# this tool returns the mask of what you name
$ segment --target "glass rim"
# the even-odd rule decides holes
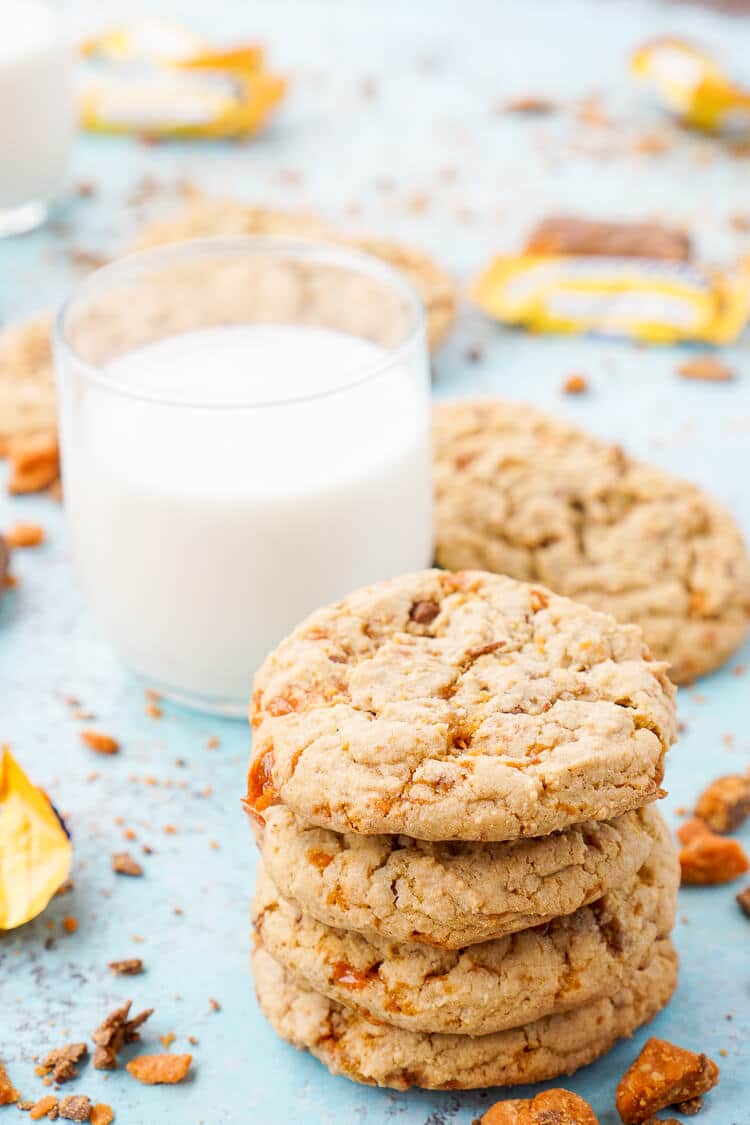
[[[294,405],[343,394],[383,374],[399,364],[422,341],[426,349],[426,310],[416,287],[395,267],[371,254],[318,239],[249,235],[196,238],[127,253],[98,268],[76,284],[55,315],[52,332],[56,372],[61,355],[72,361],[89,382],[113,394],[158,405],[192,408],[260,410]],[[107,374],[105,366],[85,359],[68,339],[66,333],[68,318],[104,282],[110,284],[118,278],[136,278],[140,269],[161,262],[206,257],[212,254],[237,254],[241,252],[251,255],[262,252],[347,267],[353,272],[382,280],[406,298],[410,312],[410,323],[403,339],[393,347],[383,347],[384,356],[355,368],[352,378],[341,386],[280,398],[249,402],[244,399],[223,398],[219,401],[201,396],[177,397],[140,388],[134,389]],[[264,322],[294,327],[295,321]]]

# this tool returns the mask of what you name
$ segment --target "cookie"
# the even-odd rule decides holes
[[[0,455],[5,455],[13,439],[55,429],[57,424],[56,398],[51,345],[51,318],[40,316],[3,331],[0,335]]]
[[[306,823],[281,804],[265,810],[265,828],[259,833],[264,865],[282,896],[296,900],[305,912],[328,925],[398,942],[423,942],[442,949],[457,949],[538,925],[572,912],[612,890],[628,884],[646,860],[664,823],[653,805],[610,821],[589,821],[540,838],[493,843],[416,841],[406,837],[341,834]]]
[[[661,839],[633,882],[591,904],[548,924],[458,950],[443,951],[423,944],[395,943],[327,926],[304,913],[298,904],[281,897],[261,864],[253,911],[256,932],[267,952],[300,982],[336,1001],[408,1030],[480,1035],[496,1032],[581,1006],[614,992],[633,970],[646,962],[656,940],[668,936],[674,921],[679,872],[675,849],[664,824]]]
[[[659,796],[664,755],[675,735],[675,693],[662,664],[652,661],[637,629],[537,587],[487,573],[425,571],[370,586],[308,617],[269,657],[257,674],[251,710],[255,754],[249,770],[246,808],[256,815],[279,801],[316,825],[367,834],[404,834],[421,840],[499,840],[544,835],[582,821],[612,819]]]
[[[620,1038],[629,1036],[667,1004],[676,986],[678,961],[671,941],[659,940],[650,959],[611,998],[603,998],[574,1011],[548,1017],[519,1028],[478,1037],[406,1031],[368,1017],[298,985],[261,946],[252,956],[256,993],[262,1011],[280,1037],[318,1057],[334,1074],[341,1074],[359,1082],[403,1090],[413,1086],[437,1089],[463,1089],[533,1083],[569,1074],[605,1054]]]
[[[454,322],[456,307],[456,288],[451,278],[427,255],[420,251],[381,239],[342,234],[312,214],[290,212],[250,205],[240,201],[198,198],[176,215],[144,224],[136,239],[134,249],[143,249],[192,238],[213,236],[254,235],[313,239],[332,242],[377,257],[405,275],[420,295],[426,310],[428,342],[431,350],[436,350],[448,334]]]
[[[745,638],[750,624],[750,560],[740,532],[729,514],[704,491],[661,470],[629,458],[621,450],[526,405],[494,400],[438,404],[434,411],[434,463],[437,563],[448,568],[479,567],[545,586],[640,627],[655,658],[669,662],[671,678],[681,684],[722,665]]]

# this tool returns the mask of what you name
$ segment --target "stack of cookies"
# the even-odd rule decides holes
[[[677,959],[669,937],[674,918],[679,869],[668,831],[652,803],[660,794],[664,755],[675,735],[674,688],[644,646],[639,630],[546,590],[485,572],[426,571],[373,586],[311,616],[270,656],[257,676],[252,708],[255,744],[247,797],[262,853],[254,910],[254,977],[260,1007],[281,1037],[319,1057],[333,1071],[367,1083],[393,1087],[463,1088],[525,1083],[559,1076],[593,1060],[662,1009],[676,987]]]

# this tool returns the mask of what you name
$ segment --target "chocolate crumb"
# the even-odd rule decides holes
[[[112,855],[112,868],[114,872],[129,876],[141,876],[143,873],[143,869],[139,863],[127,852],[119,852]]]

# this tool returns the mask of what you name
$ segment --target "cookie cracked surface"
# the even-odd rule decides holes
[[[670,664],[670,676],[678,683],[690,681],[724,663],[746,636],[750,622],[750,561],[742,536],[730,514],[701,489],[664,471],[627,457],[619,447],[607,444],[528,405],[493,399],[438,404],[434,410],[434,467],[438,564],[450,568],[478,567],[545,584],[557,592],[612,614],[619,620],[640,625],[652,653]]]
[[[328,925],[399,942],[422,942],[439,948],[456,949],[536,926],[573,911],[630,882],[647,858],[664,824],[654,804],[609,821],[589,821],[541,838],[494,843],[417,841],[408,837],[341,834],[309,824],[282,805],[274,805],[264,811],[265,826],[258,834],[265,867],[282,896],[296,900],[307,913]]]
[[[633,881],[590,905],[545,925],[457,950],[440,950],[424,945],[396,943],[327,926],[304,913],[296,903],[281,897],[261,864],[253,912],[256,932],[267,952],[301,983],[347,1006],[408,1030],[479,1035],[492,1033],[583,1006],[603,996],[612,995],[632,972],[647,962],[656,941],[668,936],[674,922],[679,875],[677,856],[666,825],[662,822],[660,838]]]
[[[262,1011],[280,1037],[316,1056],[335,1074],[342,1074],[356,1081],[403,1090],[413,1086],[436,1089],[459,1089],[531,1083],[569,1074],[606,1053],[618,1039],[631,1034],[666,1005],[676,986],[678,958],[669,940],[658,941],[649,960],[614,995],[570,1012],[544,1018],[519,1028],[477,1037],[408,1031],[368,1017],[296,984],[261,946],[252,956],[256,992]]]
[[[502,840],[546,834],[582,821],[612,819],[659,796],[664,755],[675,735],[675,693],[662,664],[651,660],[639,630],[537,587],[487,573],[424,571],[371,586],[311,615],[272,653],[256,676],[251,715],[255,733],[246,807],[261,817],[265,808],[280,801],[314,824],[345,832],[403,834],[419,839]]]

